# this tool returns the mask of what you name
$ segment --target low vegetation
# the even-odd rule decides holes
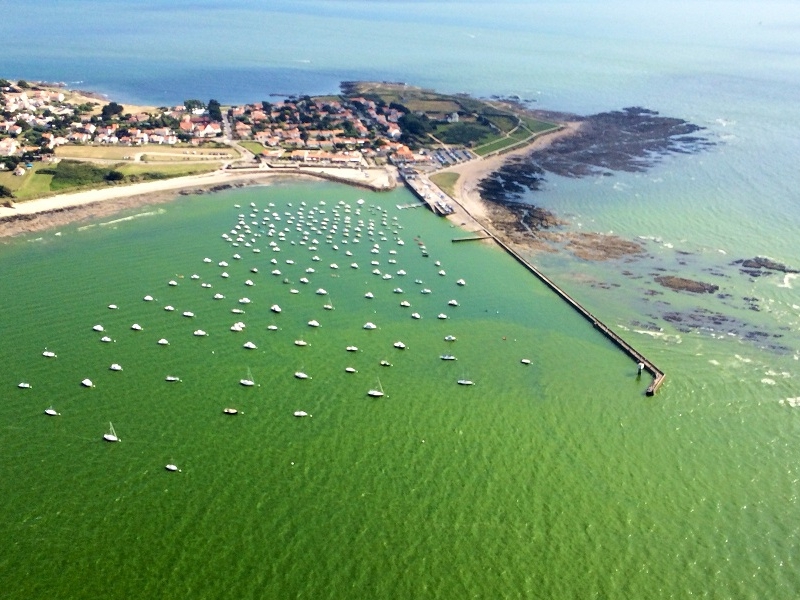
[[[460,176],[458,173],[448,172],[441,172],[430,175],[430,180],[449,196],[454,197],[455,195],[455,186]]]

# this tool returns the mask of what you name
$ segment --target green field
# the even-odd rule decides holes
[[[251,141],[239,141],[238,144],[251,152],[257,156],[261,154],[265,149],[263,145],[257,142]]]
[[[460,174],[451,172],[442,172],[440,173],[436,173],[430,176],[430,180],[447,194],[453,198],[455,195],[455,185],[460,177]]]
[[[165,146],[163,145],[150,144],[141,146],[101,146],[67,145],[56,148],[55,155],[61,158],[90,158],[106,160],[129,160],[138,154],[174,156],[174,160],[203,158],[207,156],[238,157],[238,153],[233,148],[223,147],[197,147],[186,145]],[[165,160],[160,157],[156,160]]]

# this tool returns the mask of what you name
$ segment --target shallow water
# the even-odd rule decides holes
[[[339,200],[355,205],[359,191],[327,184],[296,184],[182,199],[140,218],[66,229],[2,247],[2,287],[3,439],[8,458],[2,468],[4,573],[15,572],[10,598],[61,594],[85,598],[102,592],[110,580],[117,595],[268,597],[302,594],[332,597],[418,595],[436,597],[468,592],[481,596],[656,595],[672,598],[713,589],[744,597],[752,590],[794,589],[798,581],[785,567],[792,554],[797,471],[790,458],[797,422],[748,378],[699,382],[674,373],[656,398],[645,398],[633,363],[500,250],[481,244],[451,244],[458,232],[427,212],[394,208],[410,199],[405,191],[366,196],[360,217],[387,233],[375,255],[365,229],[359,244],[337,232],[339,250],[312,231],[305,247],[283,212],[320,205],[330,219]],[[272,201],[290,240],[269,252],[268,236],[256,238],[261,254],[221,239],[253,201],[262,209]],[[667,370],[697,362],[686,342],[661,355],[661,340],[644,340]],[[371,259],[396,275],[389,281],[372,274]],[[110,420],[123,442],[102,442]],[[102,344],[92,325],[102,324],[114,343]],[[379,382],[387,396],[376,401],[365,394]],[[390,226],[397,215],[404,246],[397,245]],[[748,371],[743,359],[719,369]],[[50,404],[62,414],[55,419],[41,414]],[[244,388],[237,381],[252,374],[256,387]],[[234,418],[221,414],[227,405],[243,412]],[[228,330],[237,319],[246,322],[245,332]],[[54,360],[39,356],[45,346],[58,354]],[[463,376],[476,381],[471,388],[455,385]],[[292,377],[297,369],[312,376],[303,382]],[[181,473],[165,472],[168,461],[179,465]],[[278,316],[267,309],[276,301],[284,309]],[[92,378],[94,389],[80,387],[83,377]],[[22,379],[33,384],[30,390],[15,389]],[[307,246],[314,235],[321,242],[313,252]],[[314,416],[297,420],[295,409]],[[439,360],[448,351],[459,360]],[[201,327],[208,337],[190,335]],[[241,348],[250,339],[258,349]],[[372,320],[379,329],[362,330]]]

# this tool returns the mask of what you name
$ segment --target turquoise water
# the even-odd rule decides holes
[[[519,94],[544,108],[588,113],[638,104],[704,126],[717,147],[699,156],[672,156],[647,173],[571,181],[553,177],[529,199],[571,220],[570,229],[609,232],[643,242],[647,255],[632,261],[584,262],[565,252],[531,257],[555,280],[667,372],[668,381],[654,399],[646,399],[629,361],[495,247],[449,242],[458,232],[424,212],[393,208],[410,200],[402,190],[378,197],[338,186],[309,184],[254,188],[139,210],[132,220],[52,231],[0,246],[3,449],[0,580],[10,598],[115,596],[124,597],[649,597],[794,598],[800,585],[792,563],[797,551],[798,474],[794,452],[800,417],[787,400],[797,398],[799,302],[796,279],[777,274],[751,279],[730,263],[762,254],[796,268],[800,67],[796,45],[800,12],[795,2],[704,1],[696,2],[444,2],[232,2],[117,3],[113,12],[95,2],[50,3],[35,19],[8,6],[0,28],[0,71],[4,76],[66,80],[128,102],[171,104],[192,96],[239,103],[278,93],[332,93],[341,79],[387,79],[482,95]],[[277,252],[292,285],[269,275],[271,253],[231,247],[221,238],[251,201],[293,212],[300,204],[353,202],[363,194],[362,217],[377,203],[399,219],[404,247],[381,241],[381,270],[391,248],[408,276],[385,281],[371,274],[369,243],[319,247],[310,284],[298,284],[311,253],[298,244]],[[698,296],[667,291],[653,281],[661,273],[694,278],[720,285],[719,294]],[[722,315],[685,331],[685,318],[700,311]],[[117,342],[103,345],[90,327],[99,322]],[[245,294],[253,300],[241,318],[229,312]],[[388,396],[376,402],[365,395],[379,380]],[[110,420],[123,442],[102,444]],[[359,271],[349,269],[344,247],[358,254]],[[417,293],[416,277],[434,290],[428,297]],[[50,404],[63,414],[55,420],[41,414]],[[219,260],[228,260],[229,279],[219,277]],[[228,331],[239,318],[248,323],[244,333]],[[244,413],[230,419],[220,412],[228,405]],[[422,258],[415,237],[427,244],[431,257]],[[162,467],[173,460],[183,472],[167,474]],[[285,308],[278,317],[266,310],[275,301]],[[472,388],[454,384],[462,376],[476,380]],[[292,376],[300,368],[313,377],[303,382]],[[257,386],[238,385],[250,373]],[[438,360],[451,350],[459,361]],[[370,319],[379,330],[360,329]],[[96,388],[79,387],[88,376]]]

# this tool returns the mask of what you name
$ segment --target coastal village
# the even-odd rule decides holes
[[[229,107],[224,113],[213,99],[207,104],[190,99],[182,105],[129,113],[123,106],[48,86],[2,80],[0,84],[0,169],[9,169],[22,176],[33,160],[53,160],[58,148],[73,145],[137,147],[160,145],[179,147],[196,147],[241,141],[254,142],[245,146],[261,160],[268,162],[286,161],[356,168],[384,164],[390,160],[395,163],[422,165],[434,164],[434,155],[423,150],[415,152],[403,140],[403,131],[400,124],[405,113],[397,107],[361,97],[343,98],[312,98],[308,96]],[[464,152],[459,159],[471,156]]]

